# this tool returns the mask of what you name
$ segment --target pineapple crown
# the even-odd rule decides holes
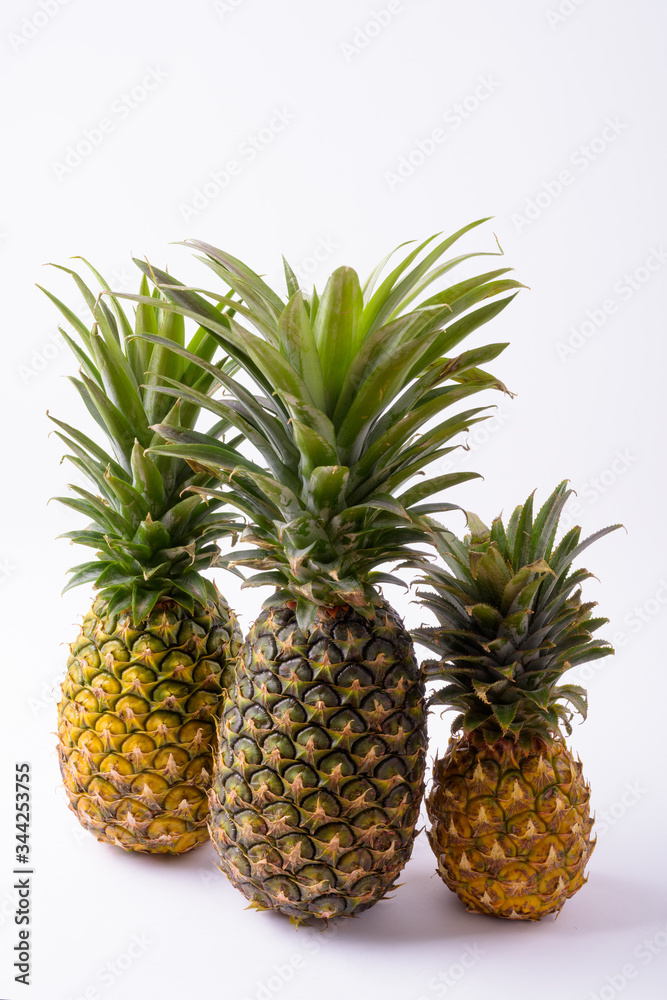
[[[220,512],[221,501],[206,502],[200,495],[181,496],[190,486],[204,487],[213,481],[209,474],[196,474],[183,459],[168,456],[150,457],[145,450],[163,439],[149,426],[157,422],[180,428],[192,428],[201,408],[189,400],[172,401],[157,388],[163,376],[178,378],[204,395],[214,383],[213,376],[165,348],[135,337],[138,333],[159,333],[164,343],[184,344],[184,318],[163,309],[163,298],[157,289],[150,297],[148,281],[142,276],[140,292],[147,299],[137,307],[134,326],[114,299],[111,308],[89,288],[76,271],[55,265],[72,276],[93,318],[91,327],[50,291],[40,287],[65,317],[74,333],[59,329],[80,365],[79,377],[70,377],[85,406],[109,442],[111,452],[77,428],[49,415],[69,451],[65,456],[94,486],[96,493],[71,484],[72,496],[55,498],[84,515],[90,524],[60,536],[97,550],[95,559],[73,567],[64,591],[83,583],[93,583],[108,602],[111,615],[131,608],[135,624],[149,614],[159,599],[167,596],[193,613],[195,600],[205,605],[215,596],[214,586],[199,572],[213,563],[219,551],[214,539],[241,528],[230,515]],[[187,346],[191,355],[209,363],[217,347],[216,340],[200,327]],[[85,260],[104,292],[110,289],[101,275]],[[209,433],[219,434],[230,425],[219,420]],[[230,368],[220,361],[215,367]]]
[[[593,575],[585,569],[569,570],[573,561],[593,542],[621,526],[611,525],[580,541],[581,528],[573,526],[556,545],[559,518],[571,492],[564,481],[553,492],[533,521],[533,495],[514,511],[505,528],[499,516],[488,529],[474,514],[466,514],[470,533],[462,542],[433,522],[438,552],[450,570],[430,566],[422,582],[434,590],[418,592],[421,602],[435,614],[439,626],[416,629],[414,638],[440,657],[422,664],[426,679],[445,679],[448,685],[434,693],[432,702],[460,712],[451,727],[490,747],[505,737],[527,747],[535,737],[550,742],[558,735],[561,723],[569,735],[573,709],[587,717],[587,692],[579,685],[558,683],[565,671],[582,663],[614,653],[608,641],[592,638],[592,633],[609,620],[590,616],[595,603],[582,603],[580,584]]]
[[[469,334],[503,310],[522,285],[505,276],[508,268],[490,271],[458,283],[416,304],[419,294],[458,263],[481,254],[469,253],[442,260],[448,249],[481,219],[433,246],[433,236],[413,249],[383,278],[389,254],[362,287],[354,269],[340,266],[330,277],[322,294],[304,292],[286,261],[287,302],[244,263],[206,243],[187,241],[231,290],[228,295],[186,287],[150,265],[137,263],[170,300],[173,311],[199,321],[245,372],[244,380],[235,379],[155,335],[147,339],[176,351],[189,363],[201,366],[222,387],[224,396],[215,400],[172,379],[163,378],[164,392],[200,405],[238,428],[264,464],[256,464],[245,452],[185,428],[161,425],[156,428],[169,443],[150,448],[151,455],[182,457],[215,476],[225,491],[194,487],[238,507],[250,520],[243,539],[252,546],[228,555],[226,564],[255,570],[246,586],[273,585],[275,592],[266,605],[296,600],[298,622],[306,628],[320,606],[351,605],[372,618],[378,599],[377,584],[402,582],[378,569],[379,564],[402,561],[409,566],[424,557],[413,545],[431,540],[424,515],[453,508],[453,504],[425,500],[477,474],[468,472],[431,477],[406,488],[406,484],[434,461],[451,451],[450,439],[479,420],[484,406],[445,416],[444,410],[488,386],[504,390],[502,383],[477,366],[495,358],[507,345],[495,343],[452,356],[453,349]]]

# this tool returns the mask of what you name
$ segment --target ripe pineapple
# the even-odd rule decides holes
[[[425,606],[433,611],[440,625],[416,630],[415,638],[441,657],[423,664],[426,677],[446,679],[448,685],[434,695],[433,702],[459,711],[446,754],[435,762],[426,810],[433,825],[428,835],[443,880],[472,912],[533,921],[558,910],[585,882],[584,870],[593,847],[588,784],[583,780],[581,762],[567,749],[560,726],[570,735],[572,708],[586,717],[586,691],[577,685],[559,683],[565,670],[614,651],[607,642],[590,637],[607,619],[590,617],[595,603],[582,603],[579,584],[593,574],[582,568],[570,573],[570,565],[587,546],[620,525],[609,526],[580,543],[580,528],[574,527],[555,543],[559,517],[571,491],[561,482],[533,521],[532,496],[514,511],[505,529],[499,517],[488,530],[475,515],[467,514],[471,534],[462,542],[439,530],[437,548],[450,571],[430,566],[424,580],[436,592],[419,592]]]
[[[224,322],[205,298],[151,269],[147,270],[180,311],[206,326],[253,379],[255,394],[229,377],[216,376],[229,395],[214,403],[179,385],[171,389],[236,424],[266,464],[265,468],[219,444],[169,426],[158,430],[173,443],[151,449],[152,454],[184,457],[215,474],[228,489],[212,494],[238,506],[252,522],[243,538],[253,547],[231,555],[227,564],[255,569],[247,584],[275,588],[245,641],[221,717],[210,826],[224,872],[257,908],[274,908],[297,920],[355,914],[372,905],[392,888],[412,849],[423,788],[426,729],[424,690],[410,637],[397,613],[382,599],[379,584],[402,582],[378,569],[384,563],[416,564],[423,556],[415,546],[430,539],[424,515],[453,505],[423,500],[476,474],[449,474],[405,485],[431,462],[451,451],[450,438],[481,418],[481,407],[443,418],[444,409],[487,386],[504,387],[476,366],[497,356],[505,345],[484,346],[454,357],[443,357],[471,331],[502,310],[513,295],[468,311],[483,300],[520,286],[497,270],[458,283],[405,312],[405,306],[462,258],[441,262],[442,255],[469,227],[438,245],[412,267],[430,240],[413,250],[374,290],[382,265],[362,291],[356,272],[343,266],[330,277],[322,297],[304,295],[286,264],[287,304],[243,263],[205,244],[195,244],[212,268],[242,300],[236,314],[256,326],[256,335],[234,317]],[[228,297],[205,293],[220,304],[230,304]]]
[[[99,592],[71,649],[58,712],[59,760],[71,807],[84,827],[100,840],[140,852],[181,853],[206,840],[207,794],[212,774],[212,745],[225,675],[242,639],[234,615],[213,584],[200,574],[218,555],[214,539],[234,528],[216,500],[209,505],[196,495],[181,495],[191,485],[206,486],[211,477],[194,474],[184,460],[165,457],[153,461],[144,450],[161,439],[149,427],[160,420],[175,426],[192,427],[200,408],[188,402],[175,402],[156,389],[166,372],[205,392],[214,380],[195,366],[185,365],[167,349],[132,339],[132,333],[158,332],[167,340],[183,344],[183,318],[162,310],[159,294],[138,307],[134,332],[120,307],[113,312],[91,292],[78,274],[70,270],[93,316],[92,329],[47,291],[79,337],[60,331],[81,365],[80,379],[71,378],[86,406],[110,442],[110,453],[80,430],[52,417],[70,453],[66,457],[93,483],[98,495],[73,485],[75,496],[57,498],[86,517],[90,524],[64,536],[97,550],[95,560],[75,567],[65,590],[82,583],[93,583]],[[201,360],[211,360],[216,342],[201,328],[189,346]],[[143,277],[141,291],[149,292]]]

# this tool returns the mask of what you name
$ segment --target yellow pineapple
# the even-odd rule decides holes
[[[432,827],[428,833],[442,879],[472,911],[515,919],[536,919],[557,911],[585,883],[585,868],[593,847],[588,787],[580,763],[566,746],[560,726],[569,734],[572,709],[586,716],[586,691],[577,685],[560,683],[563,673],[573,666],[614,652],[608,642],[590,637],[608,619],[591,617],[593,603],[581,603],[580,583],[592,575],[585,568],[570,572],[571,563],[591,542],[620,526],[607,527],[580,543],[580,528],[574,527],[555,545],[559,517],[571,491],[561,482],[533,521],[532,496],[515,510],[505,529],[499,517],[488,530],[472,513],[467,516],[470,533],[462,543],[441,529],[436,533],[438,550],[449,570],[432,567],[424,580],[434,591],[420,593],[424,605],[435,613],[439,625],[417,629],[416,638],[440,657],[424,663],[425,675],[448,682],[431,700],[459,712],[445,757],[436,760],[426,806]]]
[[[217,502],[183,492],[212,482],[179,458],[150,459],[144,449],[163,440],[150,426],[160,421],[191,430],[200,410],[189,401],[174,401],[159,390],[163,378],[176,377],[205,394],[213,376],[134,335],[158,332],[168,343],[184,344],[184,319],[162,309],[159,293],[138,307],[133,326],[115,301],[112,310],[71,270],[93,317],[90,327],[51,293],[46,293],[65,316],[73,332],[61,331],[80,364],[80,377],[71,379],[107,440],[103,445],[78,429],[53,417],[73,465],[92,483],[96,493],[72,485],[72,496],[58,498],[86,518],[87,524],[66,534],[72,541],[95,549],[95,559],[75,567],[66,589],[84,583],[95,584],[98,594],[71,649],[58,712],[59,760],[70,805],[84,827],[101,840],[129,850],[179,854],[207,840],[208,790],[211,783],[215,724],[229,670],[242,639],[235,617],[213,583],[200,573],[218,557],[216,539],[236,527]],[[211,361],[217,343],[200,327],[188,346],[203,364]],[[94,270],[102,289],[109,287]],[[140,291],[149,291],[144,277]]]

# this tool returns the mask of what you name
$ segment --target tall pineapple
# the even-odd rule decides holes
[[[440,657],[424,664],[426,677],[446,679],[447,685],[433,696],[433,703],[458,711],[446,755],[436,760],[426,808],[433,827],[428,833],[442,879],[472,911],[506,918],[535,920],[557,911],[585,882],[585,868],[592,850],[589,787],[582,775],[582,765],[566,746],[561,727],[570,735],[573,709],[586,716],[586,691],[578,685],[561,683],[562,675],[572,667],[614,652],[608,642],[590,637],[608,619],[591,617],[595,603],[582,603],[580,584],[593,574],[584,569],[570,570],[571,564],[588,545],[619,526],[608,526],[580,543],[580,527],[572,528],[556,543],[559,518],[571,491],[561,482],[533,521],[532,496],[515,510],[505,528],[499,517],[488,530],[475,515],[467,514],[470,533],[462,543],[448,533],[437,531],[437,549],[450,570],[430,566],[424,580],[434,591],[420,593],[424,606],[432,610],[440,625],[417,630],[414,637]]]
[[[162,439],[149,428],[156,421],[191,429],[200,409],[188,401],[173,402],[155,387],[167,373],[206,393],[214,379],[165,349],[131,337],[157,331],[167,342],[184,343],[184,319],[162,309],[159,292],[137,308],[134,328],[120,307],[108,308],[75,271],[70,271],[92,314],[91,328],[51,293],[47,292],[73,328],[73,335],[60,331],[81,365],[80,377],[71,380],[109,443],[110,451],[78,429],[52,416],[75,468],[93,484],[96,494],[72,485],[74,496],[58,498],[91,522],[64,536],[96,550],[94,560],[74,567],[66,588],[92,582],[99,591],[71,649],[58,712],[59,760],[70,805],[83,826],[103,841],[136,851],[181,853],[206,840],[207,796],[212,774],[212,746],[225,676],[242,638],[234,615],[213,584],[200,574],[219,553],[214,540],[235,527],[216,500],[207,504],[200,496],[182,493],[190,486],[207,486],[211,477],[194,473],[183,460],[166,456],[150,459],[144,449]],[[217,350],[215,340],[200,328],[190,343],[190,351],[204,362]],[[145,277],[140,291],[149,293]],[[103,289],[105,281],[94,271]]]
[[[264,467],[218,443],[170,426],[157,428],[173,444],[150,449],[152,454],[184,457],[217,476],[225,489],[214,493],[240,508],[252,523],[243,537],[251,547],[228,556],[228,564],[254,569],[247,585],[275,588],[247,637],[223,711],[211,806],[211,830],[225,874],[258,908],[274,908],[297,920],[356,914],[381,898],[394,884],[412,849],[423,788],[426,734],[424,690],[410,637],[397,613],[381,598],[380,584],[401,582],[378,569],[383,563],[418,563],[430,533],[423,515],[452,506],[429,497],[476,474],[448,474],[406,483],[451,449],[450,438],[481,418],[481,407],[446,416],[447,407],[488,386],[503,386],[476,366],[497,356],[505,345],[495,344],[449,357],[454,346],[511,301],[496,295],[521,286],[496,270],[460,282],[406,310],[422,291],[463,257],[441,262],[446,251],[471,225],[417,259],[431,240],[414,249],[381,281],[381,266],[362,290],[355,270],[341,266],[329,279],[322,296],[303,294],[286,264],[287,303],[240,261],[206,244],[195,244],[209,265],[242,300],[233,319],[222,319],[209,302],[230,305],[228,296],[185,289],[160,272],[146,268],[180,312],[205,325],[254,382],[254,390],[215,372],[227,395],[214,403],[179,385],[170,390],[230,420],[256,449]]]

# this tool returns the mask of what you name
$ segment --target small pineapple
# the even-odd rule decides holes
[[[97,550],[94,560],[75,567],[65,590],[82,583],[93,583],[99,592],[72,646],[58,711],[59,760],[70,805],[84,827],[101,840],[133,851],[181,853],[207,840],[207,793],[212,777],[212,749],[225,676],[242,640],[235,616],[212,583],[200,574],[219,553],[213,540],[235,528],[228,515],[221,514],[219,501],[205,503],[200,496],[182,494],[190,486],[210,483],[209,475],[195,475],[185,461],[163,457],[154,462],[144,450],[161,439],[149,427],[157,421],[191,428],[200,410],[189,402],[174,402],[157,389],[161,378],[170,373],[205,392],[213,380],[197,367],[185,365],[169,351],[132,338],[134,333],[159,332],[168,342],[183,343],[184,320],[162,310],[159,293],[138,308],[134,329],[118,305],[113,312],[95,296],[77,273],[70,270],[93,315],[92,329],[51,293],[46,293],[66,317],[76,336],[60,331],[81,365],[80,378],[70,379],[111,445],[110,453],[78,429],[52,417],[70,453],[66,456],[94,485],[96,494],[73,485],[74,496],[58,498],[91,523],[64,536]],[[188,346],[203,361],[210,361],[217,344],[201,329]],[[107,283],[94,271],[103,290]],[[149,293],[145,277],[140,291]]]
[[[151,268],[145,268],[179,311],[205,325],[253,379],[254,392],[222,374],[218,379],[226,393],[221,400],[202,399],[183,386],[172,385],[172,394],[195,401],[236,425],[266,464],[266,468],[218,443],[169,426],[157,428],[172,444],[151,448],[151,455],[184,457],[215,474],[225,490],[213,493],[239,508],[251,521],[243,539],[253,547],[231,553],[230,563],[254,570],[247,585],[275,588],[245,641],[223,710],[211,803],[211,831],[225,873],[257,908],[274,908],[297,920],[359,914],[392,889],[412,850],[423,790],[426,732],[424,689],[409,635],[397,613],[382,599],[380,584],[402,582],[378,568],[388,563],[418,564],[431,533],[423,515],[452,507],[433,495],[476,474],[458,473],[411,481],[435,460],[451,451],[451,438],[481,418],[481,407],[446,416],[446,408],[487,387],[505,388],[476,365],[495,358],[505,345],[497,344],[447,356],[465,336],[501,311],[514,295],[479,304],[521,286],[500,270],[473,277],[406,309],[423,290],[462,259],[440,259],[469,226],[417,258],[431,240],[411,251],[383,280],[379,269],[362,290],[355,270],[342,266],[329,278],[322,297],[303,293],[287,265],[287,303],[239,260],[206,244],[195,244],[213,269],[242,300],[234,317],[223,321],[209,301],[230,305],[228,297],[206,291],[207,299]]]
[[[586,691],[578,685],[560,683],[563,674],[572,667],[613,652],[608,642],[590,637],[608,619],[591,617],[594,603],[582,603],[580,584],[592,574],[583,568],[570,572],[570,565],[587,546],[620,525],[609,526],[580,543],[580,528],[574,527],[556,544],[558,520],[571,491],[561,482],[533,521],[532,496],[514,511],[505,529],[499,517],[488,530],[475,515],[467,514],[470,533],[462,543],[441,529],[436,533],[438,550],[450,571],[431,566],[422,582],[433,588],[433,592],[419,592],[424,606],[433,611],[440,625],[417,630],[414,637],[441,658],[424,664],[425,676],[447,680],[447,685],[433,696],[432,702],[460,712],[452,724],[453,733],[445,756],[435,762],[427,809],[432,825],[428,835],[443,880],[472,911],[513,919],[538,919],[559,909],[585,883],[585,868],[593,847],[588,785],[583,778],[581,762],[573,757],[561,733],[561,725],[569,736],[573,709],[586,716]]]

